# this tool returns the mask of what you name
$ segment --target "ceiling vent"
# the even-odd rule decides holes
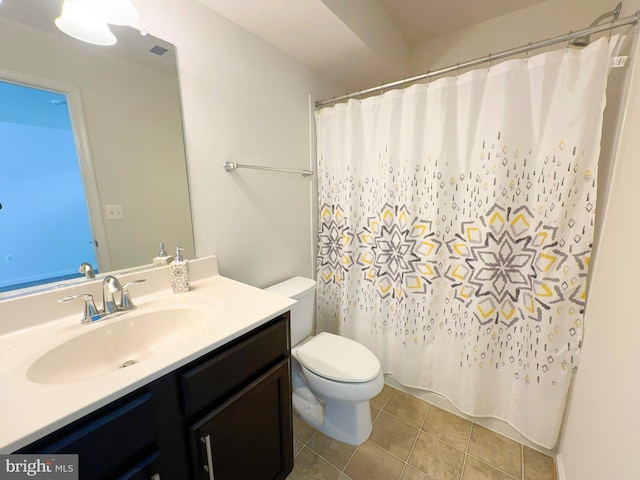
[[[150,49],[150,52],[155,54],[159,56],[164,56],[168,51],[169,50],[165,48],[158,45],[155,45],[154,47]]]

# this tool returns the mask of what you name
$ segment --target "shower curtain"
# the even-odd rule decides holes
[[[403,385],[438,392],[468,415],[494,417],[506,421],[532,441],[550,449],[556,444],[571,378],[580,354],[588,268],[592,246],[598,158],[610,51],[605,38],[582,50],[565,49],[474,70],[468,73],[322,109],[316,113],[319,185],[318,322],[337,323],[341,334],[361,342],[377,355],[385,372],[393,374]]]

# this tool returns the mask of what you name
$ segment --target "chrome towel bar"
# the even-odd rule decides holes
[[[230,172],[239,168],[245,168],[252,169],[265,170],[277,172],[294,173],[300,174],[304,177],[312,176],[315,172],[308,170],[297,170],[277,168],[258,166],[241,164],[233,162],[226,162],[222,165],[227,172]]]

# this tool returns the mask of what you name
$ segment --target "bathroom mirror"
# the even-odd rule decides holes
[[[159,243],[164,242],[169,253],[176,246],[182,246],[188,259],[195,256],[188,187],[175,52],[173,45],[150,35],[143,35],[134,28],[111,26],[119,42],[114,46],[102,47],[84,43],[65,35],[55,27],[54,20],[60,13],[62,0],[3,0],[0,7],[0,80],[46,88],[66,94],[69,99],[69,110],[75,110],[71,120],[82,167],[83,181],[93,234],[86,242],[97,243],[96,251],[102,273],[148,264],[157,255]],[[34,204],[33,217],[27,211],[18,222],[8,223],[9,204],[0,209],[0,232],[14,239],[17,251],[0,251],[0,282],[23,260],[48,247],[61,228],[52,220],[46,230],[24,230],[25,223],[38,228],[42,223],[35,214],[38,207]],[[64,215],[63,205],[54,194],[47,203],[53,214]],[[56,182],[56,164],[52,156],[47,158],[51,171],[46,173],[51,182]],[[12,162],[5,162],[3,175],[8,175]],[[79,264],[68,265],[68,271],[77,271]],[[60,251],[54,250],[45,254],[56,257]],[[113,206],[120,212],[113,216]],[[34,237],[42,242],[36,246]]]

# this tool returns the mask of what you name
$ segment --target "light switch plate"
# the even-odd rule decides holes
[[[124,217],[122,205],[105,205],[106,213],[106,220],[120,220],[124,219]]]

